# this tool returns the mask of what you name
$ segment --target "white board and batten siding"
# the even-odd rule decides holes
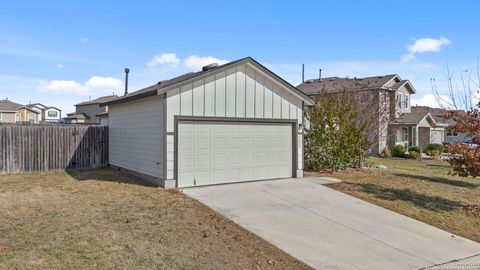
[[[109,131],[110,135],[109,146],[109,156],[110,164],[144,174],[158,178],[163,179],[165,174],[164,153],[165,138],[164,115],[164,97],[160,95],[125,103],[118,104],[114,106],[110,106],[109,113]]]
[[[302,100],[294,95],[289,89],[272,79],[266,76],[252,65],[247,63],[216,72],[210,76],[180,86],[167,92],[166,109],[166,179],[175,179],[175,157],[175,125],[174,116],[192,116],[215,117],[242,118],[273,119],[281,119],[296,120],[301,124],[303,119]],[[297,170],[303,170],[303,136],[298,133],[297,146],[298,161]]]

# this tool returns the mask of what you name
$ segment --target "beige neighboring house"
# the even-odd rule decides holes
[[[11,101],[7,99],[3,99],[5,100],[0,100],[0,123],[23,123],[38,124],[40,119],[38,112],[32,109],[17,103]]]
[[[379,153],[386,147],[392,148],[399,143],[407,148],[411,146],[419,146],[423,148],[430,143],[442,143],[444,130],[447,125],[437,121],[429,112],[413,111],[410,105],[411,95],[415,94],[415,89],[409,80],[402,80],[399,75],[395,74],[379,76],[360,78],[349,78],[331,77],[319,79],[308,80],[296,87],[308,96],[315,99],[318,94],[324,92],[331,94],[336,94],[346,91],[361,91],[373,95],[373,104],[365,104],[365,106],[369,106],[376,111],[376,118],[378,118],[378,125],[375,131],[376,142],[372,151],[374,153]],[[380,108],[388,108],[384,110]]]
[[[119,97],[116,95],[112,95],[110,96],[105,96],[92,100],[79,103],[75,105],[76,109],[75,113],[70,113],[64,118],[65,122],[70,123],[86,123],[95,124],[108,125],[108,107],[101,104],[115,100]]]

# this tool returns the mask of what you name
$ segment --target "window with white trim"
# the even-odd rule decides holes
[[[48,117],[58,117],[58,112],[56,111],[48,111]]]
[[[406,94],[405,93],[403,102],[404,104],[404,108],[408,108],[409,106],[409,96],[410,95]]]
[[[401,93],[397,93],[396,101],[397,103],[397,107],[401,108],[402,106],[402,95]]]

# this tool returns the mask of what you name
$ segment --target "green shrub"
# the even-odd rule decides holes
[[[380,156],[383,158],[391,158],[392,156],[392,154],[389,148],[387,147],[386,147],[381,151]]]
[[[408,148],[409,152],[414,151],[418,153],[419,153],[423,152],[421,151],[421,147],[417,146],[412,146]]]
[[[413,150],[410,150],[409,153],[411,158],[416,159],[420,159],[421,155],[421,153]]]
[[[392,152],[393,156],[398,157],[403,157],[405,153],[405,149],[404,145],[401,145],[399,144],[394,147]]]
[[[445,149],[444,145],[442,144],[435,144],[431,143],[433,144],[429,144],[424,148],[426,154],[427,152],[427,154],[433,150],[437,150],[441,153],[443,153]]]
[[[440,157],[441,153],[439,150],[433,149],[435,150],[430,150],[430,156],[435,157],[433,158],[437,158]]]

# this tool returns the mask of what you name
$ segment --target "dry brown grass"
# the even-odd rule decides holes
[[[89,269],[93,268],[110,269],[150,269],[154,268],[171,269],[307,269],[307,266],[251,233],[198,202],[177,191],[168,191],[139,183],[135,177],[110,169],[92,171],[64,172],[6,175],[0,175],[0,268],[9,269],[59,269]]]
[[[449,175],[450,168],[447,162],[435,160],[430,161],[396,160],[373,158],[374,163],[387,165],[388,170],[381,170],[375,169],[359,171],[338,172],[329,175],[343,180],[343,182],[329,185],[330,187],[375,204],[421,221],[461,236],[480,242],[480,213],[474,212],[479,209],[473,206],[480,205],[480,178],[462,178]]]

